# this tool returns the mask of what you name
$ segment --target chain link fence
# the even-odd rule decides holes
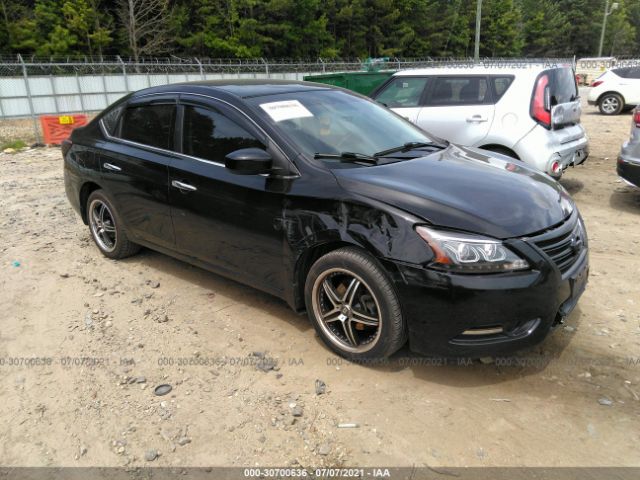
[[[347,59],[326,61],[320,58],[311,60],[261,59],[207,59],[170,57],[166,58],[124,59],[120,57],[103,57],[98,60],[91,58],[43,58],[16,56],[0,56],[0,120],[31,117],[37,142],[41,139],[38,116],[44,114],[93,113],[98,112],[128,93],[148,87],[190,81],[236,79],[269,79],[302,80],[304,76],[311,74],[358,71],[375,69],[398,70],[414,68],[456,66],[466,69],[475,65],[474,60],[469,58],[390,58],[369,60]],[[575,58],[557,59],[546,59],[485,58],[480,60],[480,64],[504,67],[535,63],[552,65],[561,64],[575,65]]]

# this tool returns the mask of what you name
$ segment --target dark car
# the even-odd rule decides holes
[[[633,186],[640,187],[640,106],[637,106],[633,112],[630,137],[622,146],[621,151],[618,157],[617,166],[617,173],[624,181]]]
[[[240,81],[178,84],[142,90],[119,100],[86,126],[75,130],[63,149],[66,193],[104,255],[118,259],[131,255],[144,245],[283,298],[298,313],[306,310],[320,337],[335,352],[352,359],[387,357],[408,342],[411,349],[420,353],[472,357],[501,354],[537,343],[572,310],[585,287],[588,271],[587,235],[578,211],[567,192],[554,180],[509,157],[453,145],[433,137],[391,111],[363,97],[338,88],[313,83]]]

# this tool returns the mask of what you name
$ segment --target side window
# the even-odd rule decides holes
[[[486,77],[438,77],[431,90],[431,95],[428,103],[433,106],[478,104],[489,103],[491,99],[488,89]]]
[[[184,112],[183,137],[183,154],[214,161],[223,162],[226,155],[236,150],[244,148],[264,148],[264,146],[255,136],[220,112],[211,108],[207,108],[185,105]]]
[[[631,68],[628,75],[628,78],[633,79],[640,79],[640,67],[635,67],[637,68]]]
[[[390,108],[415,107],[420,105],[420,99],[427,83],[428,78],[406,77],[397,77],[385,87],[385,89],[378,94],[374,100],[385,105]]]
[[[493,89],[494,97],[494,101],[496,102],[500,99],[510,86],[513,80],[513,77],[491,77],[491,81]]]
[[[106,129],[109,135],[113,136],[116,134],[117,126],[119,120],[123,110],[124,110],[124,106],[119,106],[114,108],[104,115],[101,120],[105,129]]]
[[[173,129],[175,121],[176,106],[173,104],[155,104],[151,105],[133,106],[127,108],[124,113],[122,121],[121,138],[142,144],[165,149],[172,149],[173,145]]]
[[[622,78],[628,78],[631,68],[629,67],[622,67],[624,68],[620,68],[612,69],[612,72],[616,74],[618,76]]]

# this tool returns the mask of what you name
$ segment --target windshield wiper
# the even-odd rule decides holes
[[[402,152],[407,152],[411,150],[423,147],[430,146],[439,146],[434,142],[409,142],[400,146],[391,148],[386,150],[375,153],[372,157],[382,157],[393,153]]]
[[[337,159],[341,161],[341,162],[364,163],[372,165],[377,165],[378,159],[373,156],[368,155],[360,153],[352,152],[342,152],[338,154],[324,153],[314,153],[314,159]]]

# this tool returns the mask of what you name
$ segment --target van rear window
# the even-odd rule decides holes
[[[575,101],[578,97],[578,92],[574,73],[572,69],[567,67],[568,68],[557,68],[545,71],[549,76],[551,106]]]

